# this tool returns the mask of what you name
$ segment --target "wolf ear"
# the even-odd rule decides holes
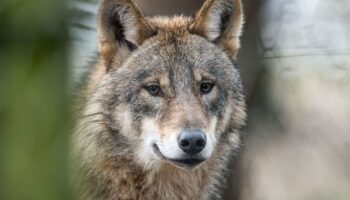
[[[106,66],[109,67],[109,66],[113,60],[113,57],[117,54],[125,54],[125,52],[129,52],[133,49],[142,44],[144,40],[152,36],[154,33],[142,13],[137,7],[131,0],[102,0],[101,2],[98,19],[98,25],[99,47],[100,55]]]
[[[238,50],[240,46],[239,38],[241,34],[243,23],[243,16],[242,5],[241,0],[207,0],[200,10],[196,13],[194,21],[192,25],[190,26],[191,32],[202,36],[213,42],[224,49],[229,55],[232,59],[236,58]]]

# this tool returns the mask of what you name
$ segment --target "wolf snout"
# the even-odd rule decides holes
[[[200,130],[198,129],[194,130],[186,130],[181,133],[178,138],[178,144],[181,149],[186,153],[193,155],[200,153],[205,147],[207,142],[205,134]]]

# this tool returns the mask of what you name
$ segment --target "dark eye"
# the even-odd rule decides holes
[[[214,86],[214,84],[210,82],[202,82],[200,86],[200,90],[202,94],[206,94],[210,93]]]
[[[163,96],[162,90],[161,89],[159,85],[147,85],[149,86],[145,86],[145,88],[150,95],[155,96]]]

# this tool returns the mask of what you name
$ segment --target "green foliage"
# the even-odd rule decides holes
[[[65,1],[49,0],[1,0],[0,5],[0,137],[0,199],[16,199],[54,200],[71,199],[71,192],[69,184],[68,161],[68,140],[70,129],[69,99],[67,94],[68,70],[66,49],[68,45],[67,29],[66,24],[67,12]]]

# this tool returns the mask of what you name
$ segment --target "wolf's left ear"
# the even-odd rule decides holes
[[[207,0],[203,6],[196,14],[195,19],[193,23],[190,27],[191,32],[202,36],[213,42],[224,49],[229,55],[232,59],[236,58],[238,50],[240,46],[239,38],[241,34],[243,23],[243,12],[241,0]]]
[[[101,57],[107,67],[109,66],[115,56],[121,56],[142,44],[142,42],[153,35],[154,35],[154,32],[143,15],[141,11],[132,0],[102,0],[100,6],[98,21],[99,49]]]

